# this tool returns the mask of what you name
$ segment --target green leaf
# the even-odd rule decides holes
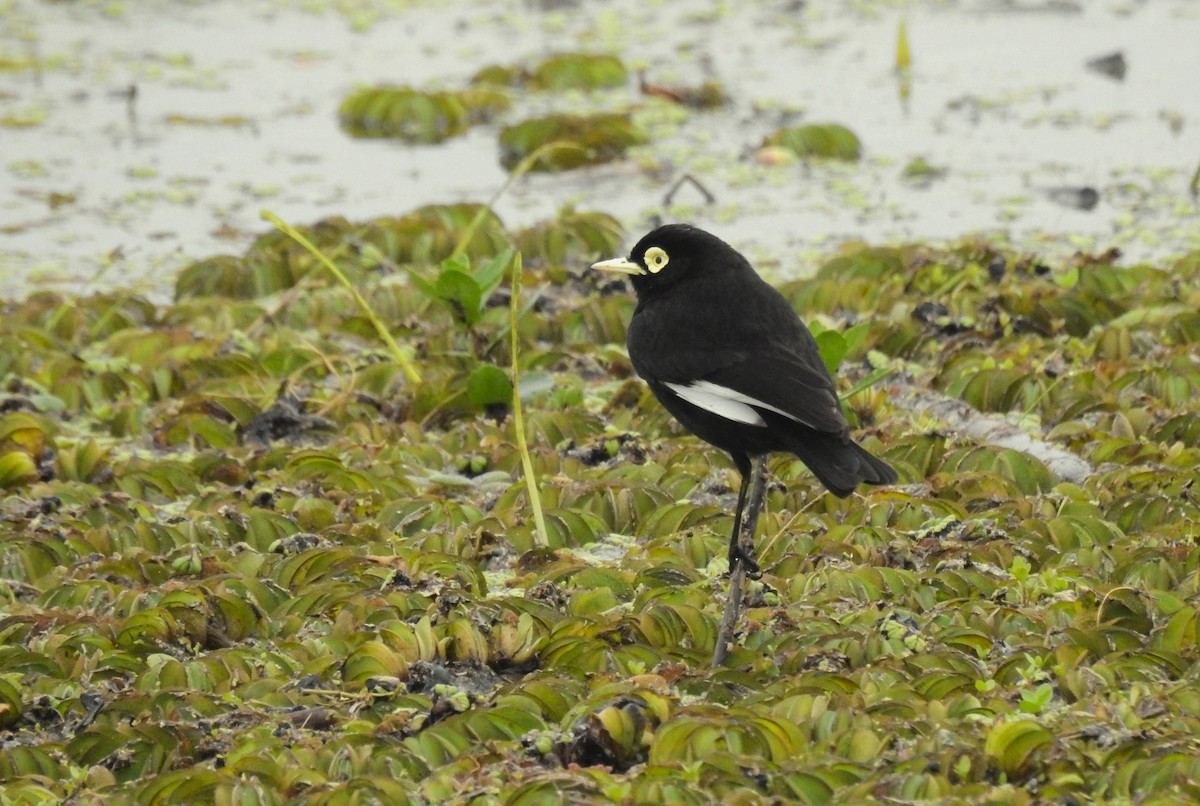
[[[884,378],[892,374],[893,370],[891,367],[883,366],[874,370],[855,384],[840,397],[843,401],[862,391],[871,387]]]
[[[20,690],[10,681],[0,677],[0,728],[7,729],[20,722],[23,711],[23,704]]]
[[[14,451],[0,455],[0,488],[10,488],[20,485],[37,478],[38,472],[34,460],[24,452]]]
[[[451,305],[457,318],[472,326],[478,322],[482,311],[483,294],[479,284],[471,275],[457,269],[451,269],[440,272],[436,283],[437,297]]]
[[[498,287],[502,280],[514,253],[510,247],[506,249],[475,271],[474,275],[482,293],[482,301],[484,305]]]
[[[862,322],[845,330],[842,335],[845,340],[848,355],[856,353],[864,344],[870,328],[870,322]]]
[[[465,254],[453,254],[443,259],[438,269],[442,273],[449,271],[459,271],[467,274],[471,274],[471,266],[470,257]]]
[[[513,387],[508,374],[493,364],[480,364],[467,379],[467,395],[469,403],[477,408],[492,405],[507,404],[512,400]]]
[[[848,128],[839,124],[827,123],[805,125],[800,127],[780,129],[766,138],[763,145],[778,145],[790,149],[801,157],[812,156],[854,161],[860,159],[861,147],[858,137]]]
[[[1040,748],[1052,743],[1054,737],[1038,723],[1028,719],[998,721],[989,732],[985,741],[985,753],[996,761],[1001,770],[1010,775],[1016,775],[1024,768],[1033,753]]]
[[[846,340],[841,333],[833,330],[825,330],[816,335],[816,341],[823,361],[831,374],[835,373],[847,354],[849,348]]]
[[[439,300],[440,298],[437,288],[431,283],[422,277],[416,272],[411,269],[408,269],[409,278],[411,282],[423,295],[432,300]]]
[[[1031,691],[1028,690],[1021,692],[1021,701],[1018,708],[1026,713],[1037,714],[1042,712],[1053,701],[1054,689],[1049,683],[1043,683]]]

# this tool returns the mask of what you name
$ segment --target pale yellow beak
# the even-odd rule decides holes
[[[616,258],[599,262],[592,264],[591,268],[603,271],[631,275],[639,275],[647,273],[645,269],[638,264],[631,261],[625,258]]]

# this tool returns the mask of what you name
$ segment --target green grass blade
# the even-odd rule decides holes
[[[533,512],[536,530],[535,542],[538,547],[548,547],[547,531],[535,474],[527,442],[520,394],[518,354],[519,349],[518,312],[523,267],[521,254],[517,253],[513,261],[512,270],[510,309],[510,336],[511,368],[513,392],[513,417],[517,443],[520,454],[529,502]]]
[[[875,369],[856,383],[848,390],[839,396],[840,400],[844,401],[864,390],[869,388],[895,372],[895,368],[888,366],[883,366]]]
[[[399,363],[407,378],[412,384],[421,383],[421,375],[391,335],[386,326],[341,270],[312,243],[294,228],[269,211],[262,210],[259,216],[272,223],[275,227],[302,246],[321,262],[326,268],[352,295],[359,308],[372,324],[377,333],[387,346],[395,360]]]

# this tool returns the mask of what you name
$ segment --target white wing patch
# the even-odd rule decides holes
[[[765,426],[765,422],[757,409],[767,410],[801,423],[798,418],[776,407],[729,388],[708,381],[698,380],[687,384],[665,383],[665,385],[689,403],[719,416],[748,425]]]

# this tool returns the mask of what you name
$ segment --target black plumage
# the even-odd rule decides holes
[[[696,227],[676,224],[660,227],[640,239],[628,258],[597,262],[593,268],[629,274],[638,302],[626,338],[632,365],[665,408],[694,434],[730,454],[742,477],[730,551],[731,565],[739,560],[755,570],[753,558],[740,548],[739,536],[754,459],[779,450],[796,454],[826,488],[839,497],[849,496],[859,484],[889,484],[897,479],[893,469],[853,441],[831,377],[820,356],[815,339],[783,296],[759,277],[748,261],[724,241]]]

